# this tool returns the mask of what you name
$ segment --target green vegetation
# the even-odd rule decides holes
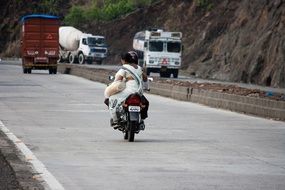
[[[213,0],[196,0],[197,5],[203,9],[207,10],[208,11],[212,10],[212,9],[214,5],[212,1]]]
[[[65,18],[65,23],[72,23],[72,25],[77,26],[81,23],[86,20],[83,14],[82,15],[83,11],[83,8],[79,6],[73,6],[70,11],[70,12]]]
[[[83,24],[92,21],[107,21],[115,19],[127,14],[133,11],[138,8],[148,6],[156,0],[93,0],[91,5],[87,7],[74,5],[66,16],[64,20],[65,23],[69,25],[78,26],[79,24]]]
[[[61,9],[63,2],[64,4],[65,0],[40,0],[37,2],[33,2],[29,4],[30,9],[32,9],[28,12],[31,14],[47,14],[54,15],[58,16],[61,15],[62,7]],[[21,0],[16,0],[16,3],[23,6],[24,3],[25,5],[25,1]]]
[[[40,0],[38,6],[38,8],[34,10],[37,12],[44,13],[44,14],[59,15],[61,8],[61,6],[64,2],[64,0]]]

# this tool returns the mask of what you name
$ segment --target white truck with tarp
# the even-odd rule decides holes
[[[140,64],[144,66],[148,76],[152,72],[156,73],[160,73],[160,77],[170,77],[172,73],[174,78],[178,78],[179,69],[181,68],[182,52],[182,32],[170,32],[164,31],[160,29],[156,30],[149,30],[138,32],[135,36],[133,40],[133,47],[137,52],[139,56],[139,60]]]
[[[107,56],[107,46],[105,42],[105,37],[103,36],[95,35],[84,33],[77,29],[71,26],[63,26],[59,28],[59,30],[60,62],[66,61],[70,63],[76,63],[83,64],[86,62],[90,64],[93,62],[100,64],[102,64],[102,62]]]

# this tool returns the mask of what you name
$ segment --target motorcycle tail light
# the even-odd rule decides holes
[[[131,95],[125,102],[126,105],[140,106],[141,102],[141,100],[139,96],[137,95]]]

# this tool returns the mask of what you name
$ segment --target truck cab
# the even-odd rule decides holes
[[[86,61],[88,62],[86,63],[91,63],[94,61],[98,63],[99,64],[101,64],[103,60],[107,57],[107,46],[105,42],[105,38],[102,36],[94,36],[90,34],[85,34],[81,37],[78,51],[78,61],[81,65],[82,64]]]
[[[181,37],[182,39],[182,32],[166,32],[162,30],[156,30],[154,31],[146,31],[137,33],[134,38],[133,44],[133,48],[138,51],[139,58],[141,63],[143,64],[146,69],[148,76],[151,72],[160,73],[160,77],[170,77],[172,73],[174,78],[178,78],[178,73],[181,66],[182,46]]]

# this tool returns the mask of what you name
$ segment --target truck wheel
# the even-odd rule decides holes
[[[170,78],[171,74],[172,73],[168,70],[167,70],[163,72],[160,72],[160,77]]]
[[[79,53],[78,57],[79,63],[80,64],[84,64],[85,62],[85,58],[83,54],[84,53]]]
[[[49,68],[49,74],[57,74],[57,68]]]
[[[33,69],[29,68],[27,69],[27,73],[31,74],[32,70]]]
[[[165,73],[166,77],[165,75],[166,78],[170,78],[171,74],[171,72],[168,68],[167,71]]]
[[[93,60],[92,62],[92,59],[88,59],[87,62],[87,64],[92,64]]]
[[[179,69],[178,71],[178,69],[174,69],[172,73],[174,78],[178,78]]]
[[[74,64],[75,62],[75,56],[72,54],[70,54],[68,58],[69,63]]]
[[[100,60],[95,62],[99,65],[103,64],[102,63],[102,60]]]
[[[149,68],[147,68],[146,71],[147,76],[149,76],[151,72]]]
[[[23,72],[24,74],[28,73],[27,68],[23,68]]]
[[[60,55],[59,58],[58,62],[61,63],[65,62],[64,61],[63,57]]]
[[[53,70],[53,74],[57,74],[57,68],[54,68]]]

